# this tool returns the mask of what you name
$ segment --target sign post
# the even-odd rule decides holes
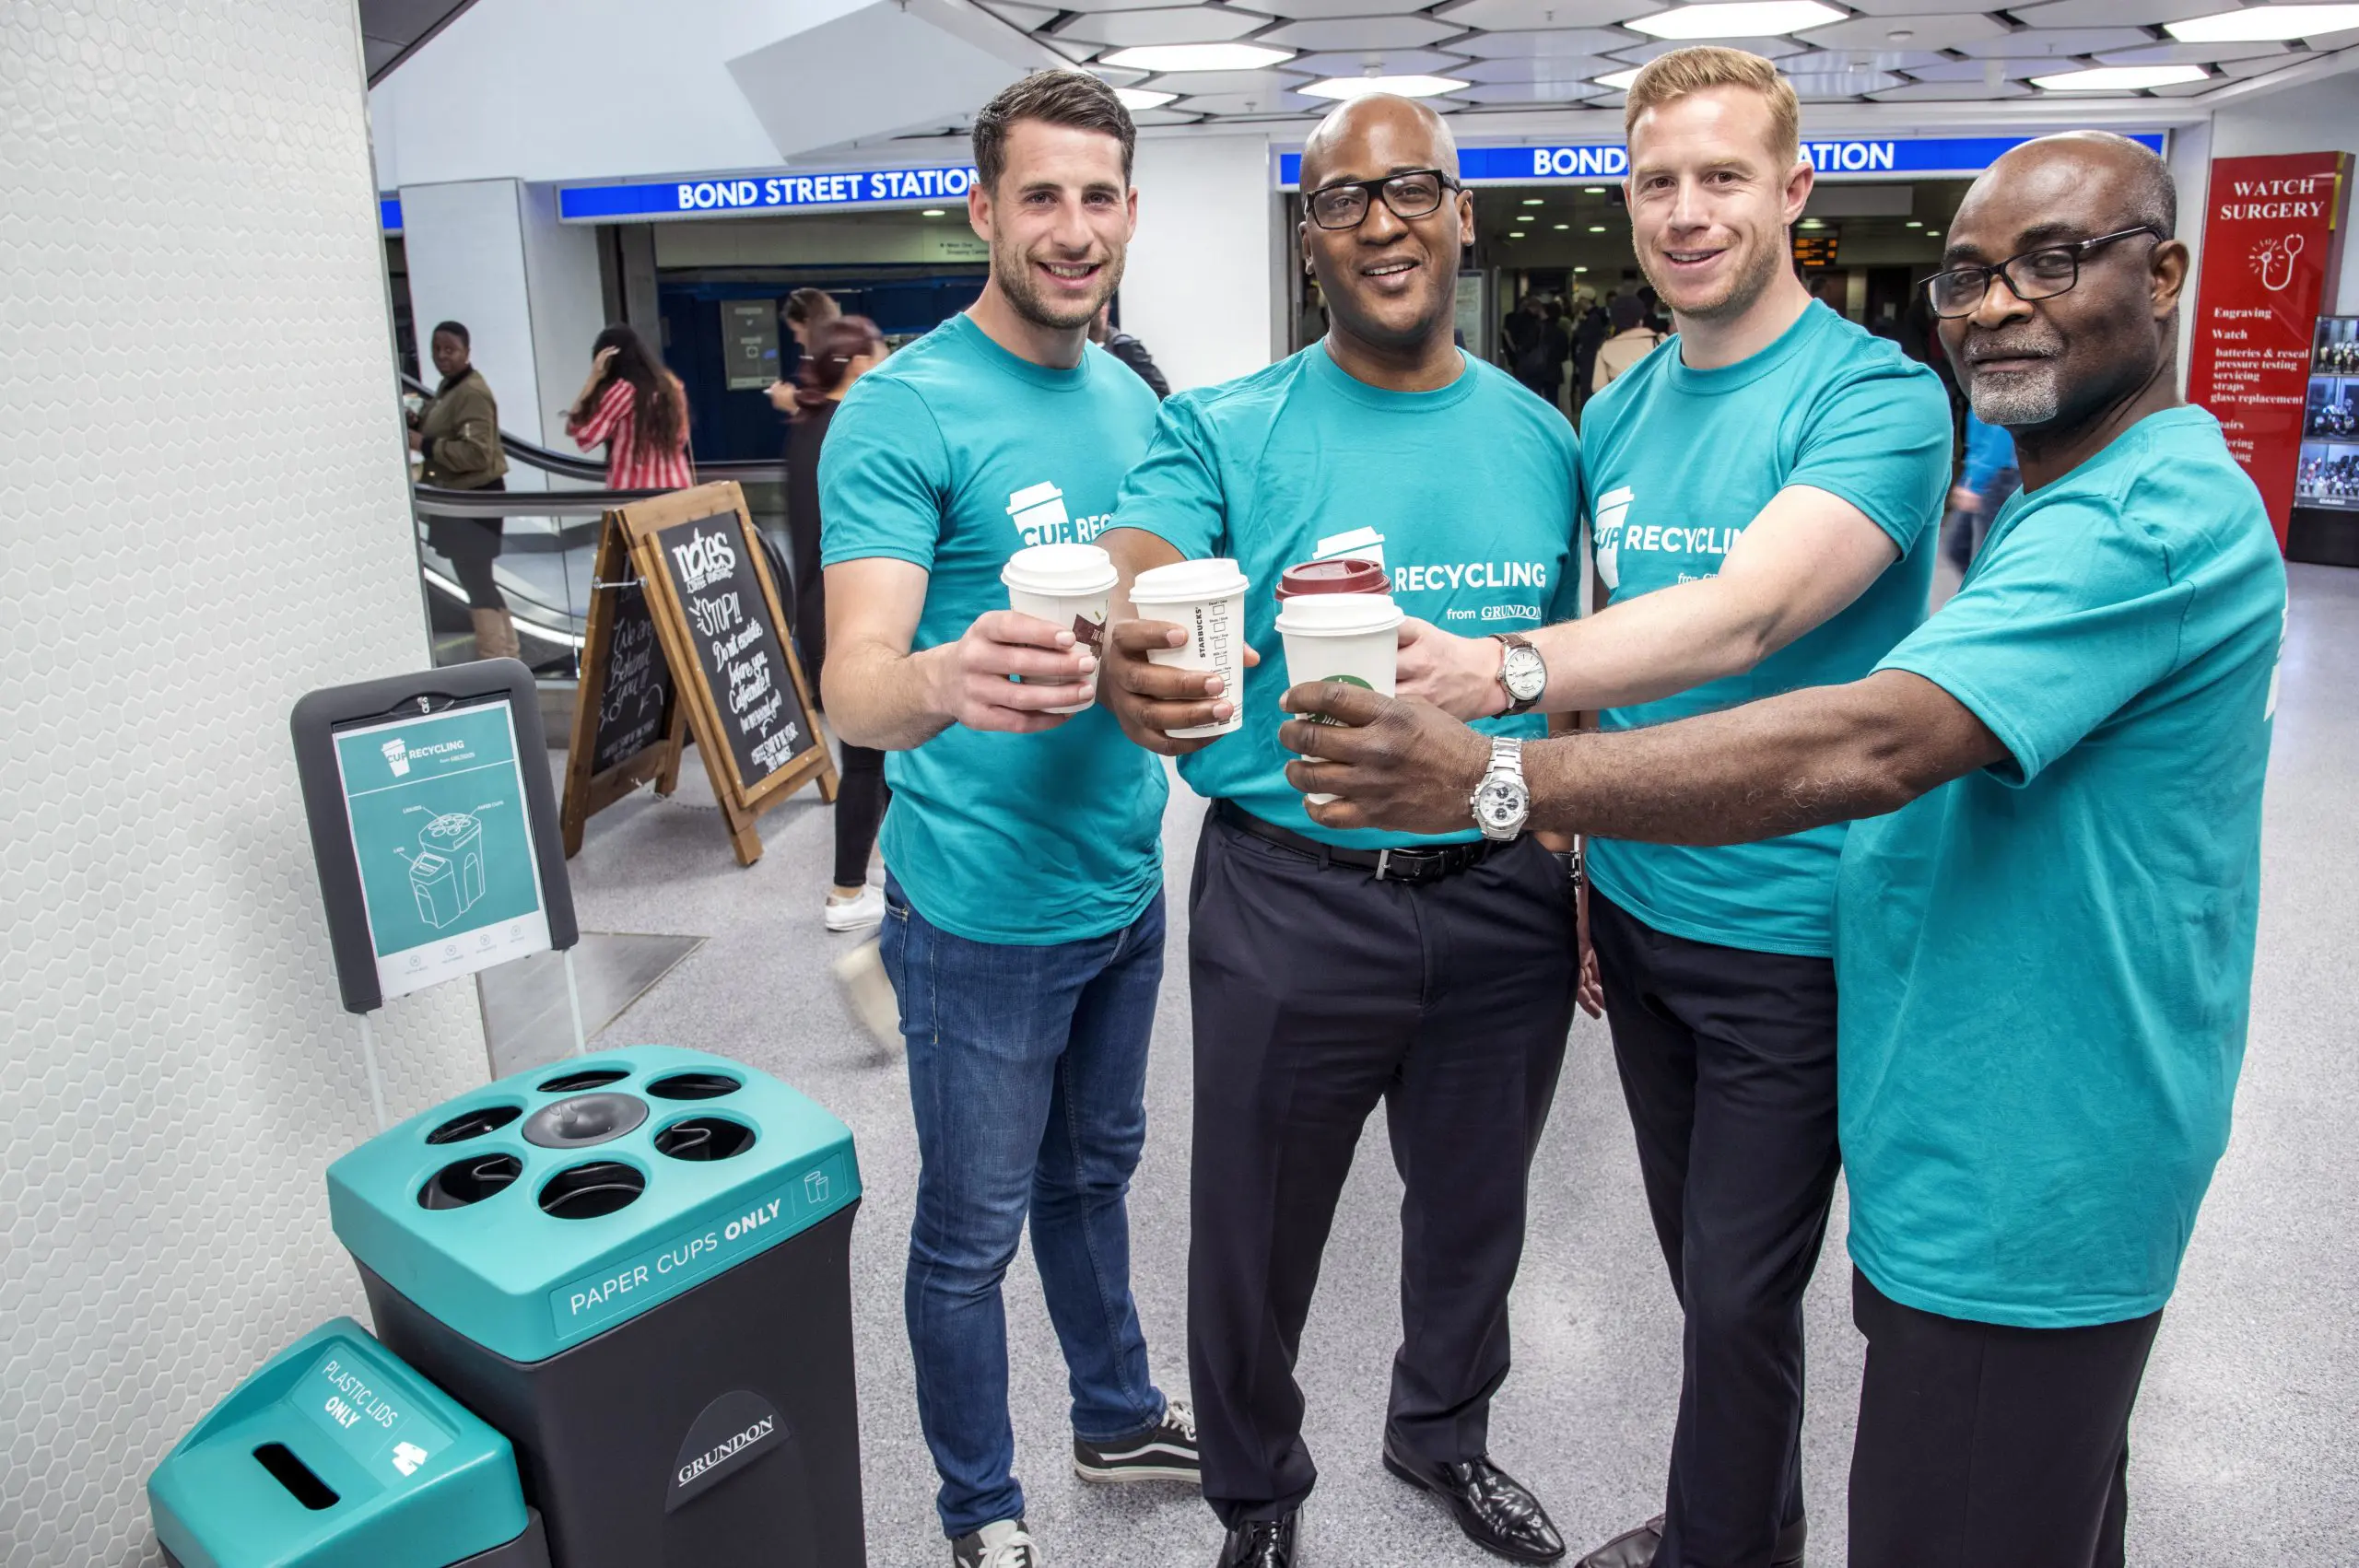
[[[2216,159],[2211,169],[2202,270],[2192,328],[2195,337],[2188,396],[2220,418],[2230,449],[2261,493],[2282,548],[2290,521],[2315,328],[2328,281],[2338,270],[2349,199],[2351,154],[2330,152]]]
[[[837,780],[833,759],[811,720],[811,695],[784,628],[788,623],[737,485],[722,481],[625,506],[614,514],[628,541],[662,649],[680,687],[679,700],[706,765],[740,862],[750,866],[761,854],[757,814],[816,778],[824,801],[835,800]]]

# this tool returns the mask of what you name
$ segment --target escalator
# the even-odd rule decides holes
[[[503,545],[494,577],[516,623],[523,659],[546,683],[570,684],[576,677],[590,603],[600,519],[604,509],[662,492],[604,489],[604,462],[557,451],[502,430],[501,437],[512,474],[520,466],[545,474],[547,489],[453,490],[412,483],[412,497],[421,575],[437,666],[466,661],[475,657],[466,600],[452,565],[427,542],[427,519],[436,516],[501,519]],[[782,550],[785,518],[783,462],[696,462],[698,483],[734,479],[743,488],[781,596],[793,603]],[[419,381],[404,375],[404,391],[424,397],[431,394]]]

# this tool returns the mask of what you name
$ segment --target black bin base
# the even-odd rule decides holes
[[[866,1568],[849,1288],[849,1244],[856,1203],[812,1228],[586,1341],[536,1363],[513,1363],[430,1316],[367,1267],[358,1266],[379,1340],[507,1437],[515,1447],[527,1500],[545,1517],[555,1568]]]

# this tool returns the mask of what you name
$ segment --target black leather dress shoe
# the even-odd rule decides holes
[[[1580,1561],[1577,1568],[1651,1568],[1661,1544],[1665,1517],[1659,1515],[1637,1527],[1616,1537]],[[1781,1530],[1770,1568],[1802,1568],[1807,1534],[1806,1522],[1799,1520]]]
[[[1382,1451],[1384,1466],[1394,1475],[1442,1499],[1469,1539],[1496,1555],[1520,1562],[1548,1563],[1563,1559],[1567,1546],[1542,1505],[1529,1491],[1484,1456],[1470,1461],[1436,1466],[1416,1458],[1389,1433]]]
[[[1215,1568],[1293,1568],[1297,1562],[1297,1546],[1299,1511],[1273,1521],[1249,1521],[1229,1530]]]

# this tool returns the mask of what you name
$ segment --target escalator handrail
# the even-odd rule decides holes
[[[553,516],[593,515],[616,507],[669,493],[659,489],[606,490],[592,489],[536,491],[456,489],[412,484],[413,509],[424,514],[458,517]],[[710,476],[700,468],[699,478]]]
[[[602,485],[607,474],[604,462],[561,453],[515,436],[503,428],[499,434],[507,455],[533,468],[565,478]],[[695,474],[700,482],[729,480],[778,483],[784,480],[783,459],[757,461],[695,462]],[[434,393],[405,370],[400,377],[404,390],[429,399]],[[625,500],[643,498],[654,491],[604,492]],[[434,491],[440,497],[467,495],[463,491]],[[497,515],[487,511],[464,511],[445,515]],[[511,508],[517,512],[533,509]]]

